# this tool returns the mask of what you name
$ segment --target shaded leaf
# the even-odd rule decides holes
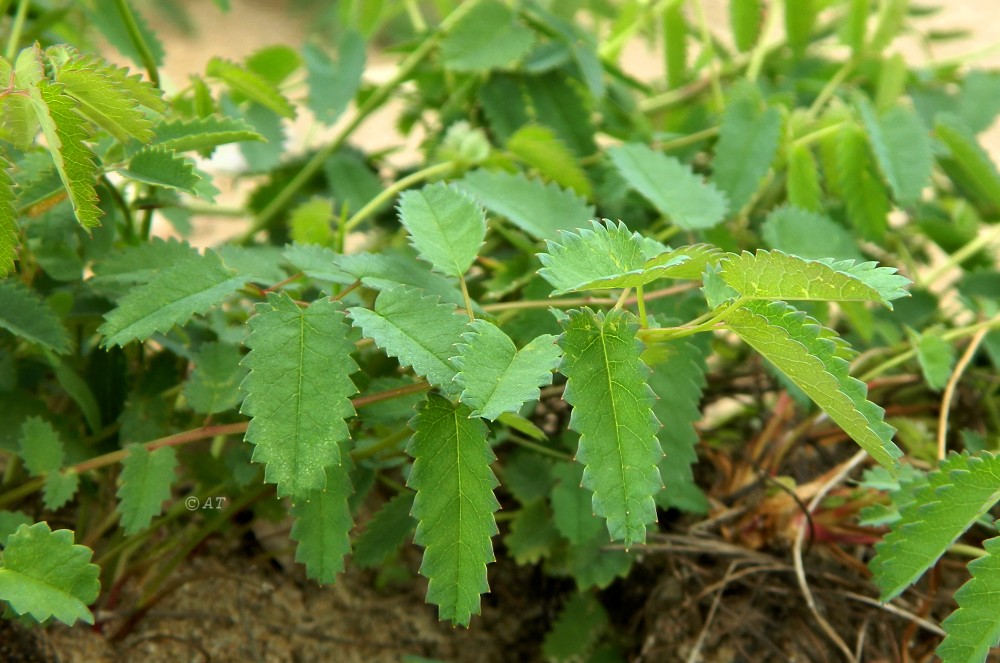
[[[291,118],[295,117],[295,110],[288,100],[279,92],[276,86],[255,72],[237,64],[219,57],[214,57],[206,64],[206,75],[221,80],[233,91],[253,101],[283,117]]]
[[[506,140],[506,149],[535,170],[545,178],[554,182],[564,189],[571,189],[579,195],[589,199],[593,194],[592,187],[586,174],[573,154],[549,127],[537,125],[526,125],[519,129]]]
[[[317,118],[326,123],[333,123],[344,111],[359,89],[366,61],[366,43],[363,36],[355,30],[347,30],[338,39],[338,58],[336,63],[319,47],[311,43],[304,44],[303,53],[307,74],[307,83],[309,88],[308,105]]]
[[[778,149],[783,117],[777,109],[771,108],[761,111],[757,94],[739,95],[728,103],[723,114],[713,162],[713,181],[728,198],[730,208],[734,211],[740,210],[749,203],[768,173]]]
[[[70,349],[70,341],[68,333],[56,313],[35,292],[30,290],[17,279],[0,280],[0,327],[29,342],[59,354],[67,354]]]
[[[863,100],[859,107],[874,152],[880,167],[896,198],[902,204],[912,205],[919,201],[923,189],[930,181],[933,160],[930,140],[926,130],[916,113],[901,106],[895,106],[885,114],[879,117],[868,103]]]
[[[355,542],[353,559],[356,564],[364,568],[372,568],[383,564],[400,549],[413,532],[417,522],[410,514],[414,499],[414,494],[408,491],[400,493],[382,507],[368,523],[364,531]]]
[[[886,189],[876,172],[869,153],[867,141],[864,132],[858,127],[851,125],[846,126],[837,134],[835,152],[836,169],[834,176],[847,209],[847,215],[851,223],[861,234],[863,238],[875,241],[882,241],[888,227],[888,216],[890,205]]]
[[[295,502],[290,511],[294,521],[290,537],[298,543],[295,558],[297,562],[305,565],[307,577],[325,584],[333,583],[336,577],[344,568],[344,558],[350,551],[349,532],[353,525],[348,500],[353,491],[349,471],[352,466],[349,454],[342,448],[337,454],[345,460],[343,464],[326,466],[323,472],[323,487],[309,492]]]
[[[212,115],[210,116],[187,119],[174,118],[162,121],[153,126],[154,137],[152,142],[155,146],[177,152],[210,150],[220,145],[245,141],[260,142],[266,139],[240,118]]]
[[[201,178],[195,171],[193,162],[162,147],[151,147],[138,152],[130,161],[127,168],[119,169],[119,173],[128,178],[151,185],[182,191],[197,196],[196,188]]]
[[[518,21],[514,12],[504,4],[495,0],[485,0],[479,3],[448,31],[441,43],[443,63],[446,68],[458,71],[483,72],[512,65],[529,51],[535,40],[533,32]]]
[[[239,404],[241,396],[240,385],[246,375],[246,369],[241,366],[242,355],[236,346],[220,342],[210,342],[202,345],[194,361],[195,367],[185,384],[183,392],[192,409],[199,414],[215,414],[234,408]]]
[[[129,455],[122,460],[121,484],[117,492],[118,510],[121,515],[121,523],[127,537],[147,529],[151,521],[162,512],[162,503],[171,497],[171,487],[175,478],[175,470],[177,465],[176,452],[172,447],[166,446],[151,451],[142,445],[134,444],[128,447]]]
[[[768,245],[783,252],[809,259],[834,258],[862,258],[850,233],[825,215],[811,212],[791,206],[783,206],[773,210],[768,216],[762,227],[762,234]]]
[[[26,468],[32,476],[38,476],[57,471],[62,466],[64,450],[63,444],[56,431],[50,423],[38,417],[30,417],[23,422],[21,426],[20,455]]]

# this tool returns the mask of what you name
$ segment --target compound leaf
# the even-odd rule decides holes
[[[411,515],[419,521],[413,541],[425,548],[420,573],[429,579],[427,601],[439,605],[439,617],[466,626],[472,616],[480,611],[480,595],[488,590],[486,565],[494,560],[491,539],[498,532],[493,514],[500,506],[492,491],[499,484],[489,466],[495,457],[487,441],[487,428],[481,419],[473,417],[468,407],[455,404],[433,393],[420,405],[411,425],[415,432],[406,451],[415,459],[407,485],[417,491]]]
[[[195,171],[193,162],[184,157],[162,147],[157,146],[144,149],[133,156],[126,168],[119,169],[119,173],[128,178],[154,186],[177,190],[196,195],[196,188],[201,178]]]
[[[145,340],[154,333],[167,331],[176,324],[183,324],[195,314],[204,313],[244,285],[247,279],[225,266],[217,253],[208,250],[203,256],[189,259],[159,272],[147,283],[132,290],[119,300],[119,306],[105,315],[105,322],[97,331],[105,337],[103,347],[122,346],[133,340]]]
[[[206,64],[206,75],[221,80],[233,91],[253,101],[283,117],[294,118],[295,114],[294,106],[280,93],[275,85],[257,73],[237,64],[219,57],[214,57]]]
[[[593,194],[592,186],[586,174],[571,150],[555,134],[549,127],[530,124],[519,128],[506,142],[506,148],[516,157],[536,170],[539,174],[566,189],[572,190],[579,195],[589,199]]]
[[[1000,457],[987,453],[977,456],[953,454],[940,463],[939,468],[927,475],[927,482],[916,490],[914,500],[901,508],[899,520],[892,525],[891,530],[876,547],[876,556],[869,564],[883,601],[891,600],[914,582],[947,551],[949,546],[1000,499]]]
[[[241,398],[240,385],[246,374],[246,369],[241,366],[241,354],[236,346],[220,342],[210,342],[202,345],[194,361],[195,367],[184,387],[184,395],[193,410],[200,414],[214,414],[226,411],[236,406]]]
[[[437,271],[450,276],[458,277],[463,275],[472,264],[485,237],[486,229],[485,213],[473,199],[456,188],[443,183],[435,183],[418,190],[407,191],[400,196],[399,218],[410,234],[412,244],[422,258],[430,262]]]
[[[814,212],[822,211],[822,192],[816,159],[810,147],[803,145],[793,144],[787,154],[788,164],[786,188],[789,204],[802,209]]]
[[[190,259],[196,259],[200,257],[196,249],[192,248],[186,241],[179,241],[173,238],[165,239],[154,237],[148,241],[135,246],[131,245],[123,247],[93,265],[94,278],[89,282],[96,285],[119,284],[128,286],[147,283],[155,277],[158,272]]]
[[[539,387],[549,385],[552,380],[552,371],[557,367],[561,354],[553,335],[541,335],[519,350],[504,332],[488,321],[477,320],[470,324],[472,331],[462,335],[466,343],[458,344],[459,356],[452,358],[452,364],[460,370],[454,379],[462,389],[461,401],[472,408],[473,414],[493,421],[505,412],[517,412],[525,402],[539,399]]]
[[[648,370],[640,359],[641,346],[636,337],[637,325],[634,314],[624,311],[613,311],[603,314],[584,309],[569,312],[560,341],[565,356],[559,370],[568,378],[564,399],[573,406],[569,427],[581,434],[576,459],[584,465],[583,485],[593,491],[593,509],[595,514],[606,518],[612,540],[623,540],[626,547],[645,541],[646,525],[657,520],[653,497],[663,486],[657,465],[663,454],[656,436],[659,424],[652,412],[654,395],[646,383]]]
[[[747,252],[729,255],[721,261],[719,274],[724,281],[741,295],[752,299],[778,299],[783,300],[879,302],[892,309],[891,301],[907,295],[903,287],[909,283],[908,279],[897,275],[895,268],[875,267],[875,263],[856,264],[852,261],[829,262],[808,260],[776,251],[759,250],[754,254]]]
[[[441,43],[444,67],[457,71],[483,72],[512,65],[530,50],[535,41],[534,32],[519,22],[514,11],[496,0],[482,1],[450,30]]]
[[[940,114],[935,120],[935,135],[947,148],[947,154],[938,156],[939,162],[951,178],[976,199],[984,203],[994,210],[1000,209],[1000,175],[995,164],[971,132],[959,119],[947,114]]]
[[[94,552],[85,546],[73,544],[73,532],[65,529],[53,532],[45,521],[30,526],[22,525],[7,540],[0,569],[0,600],[7,602],[17,615],[29,615],[41,623],[52,617],[72,627],[78,619],[90,624],[95,622],[87,606],[96,600],[100,591],[100,567],[89,562]]]
[[[224,144],[247,141],[257,142],[264,141],[264,137],[243,120],[238,118],[212,115],[200,118],[164,120],[153,126],[154,137],[152,145],[177,152],[210,150]]]
[[[348,500],[353,491],[349,471],[352,466],[349,454],[341,448],[337,454],[344,459],[343,465],[326,465],[323,480],[324,487],[309,492],[292,506],[291,511],[294,521],[290,537],[298,543],[294,560],[305,565],[307,576],[320,583],[330,584],[344,568],[344,558],[350,551],[349,532],[353,525]]]
[[[130,536],[146,529],[154,517],[158,516],[162,511],[163,502],[171,497],[171,486],[175,478],[175,470],[177,465],[176,452],[172,447],[166,446],[151,451],[142,445],[135,444],[128,446],[129,454],[122,461],[121,485],[116,493],[119,500],[118,509],[126,536]]]
[[[428,263],[418,260],[410,247],[398,252],[364,253],[348,255],[336,255],[334,265],[350,277],[344,283],[350,283],[357,278],[366,286],[376,290],[385,290],[401,284],[418,288],[428,295],[439,297],[444,303],[464,307],[465,303],[462,294],[453,280],[433,271]],[[473,309],[479,311],[478,304],[473,302]]]
[[[371,568],[382,564],[401,548],[416,526],[416,521],[410,514],[414,500],[414,493],[407,491],[402,492],[384,505],[369,521],[365,530],[358,538],[355,544],[353,559],[354,563],[362,567]]]
[[[887,192],[884,185],[873,168],[864,131],[852,124],[847,124],[836,136],[836,145],[834,149],[836,169],[833,177],[845,203],[849,220],[865,239],[881,241],[888,227],[888,216],[890,205]]]
[[[895,430],[883,421],[883,409],[866,399],[867,389],[865,384],[850,376],[848,362],[838,354],[840,348],[836,334],[787,304],[780,302],[749,302],[735,309],[727,318],[727,325],[747,343],[772,363],[826,412],[837,424],[878,462],[892,472],[896,471],[897,460],[903,453],[891,442]]]
[[[688,167],[675,158],[669,157],[642,144],[630,143],[607,150],[614,164],[628,183],[674,223],[687,231],[711,228],[723,220],[728,208],[727,197],[712,184],[704,182]]]
[[[730,207],[735,211],[740,210],[751,201],[770,169],[779,145],[782,123],[782,118],[777,109],[771,108],[761,112],[757,95],[746,95],[733,100],[727,105],[722,117],[719,136],[713,161],[713,181],[728,198]]]
[[[996,609],[1000,588],[1000,537],[985,541],[983,545],[987,553],[984,557],[971,561],[968,567],[973,577],[958,590],[954,597],[960,607],[941,624],[947,635],[935,653],[946,663],[985,661],[990,649],[1000,643],[1000,613]]]
[[[45,138],[46,146],[54,162],[60,178],[68,193],[77,220],[85,228],[98,227],[101,212],[97,204],[98,198],[95,187],[98,171],[92,151],[86,144],[88,136],[83,120],[76,112],[76,101],[65,93],[61,86],[44,79],[29,89],[30,98]]]
[[[902,204],[911,205],[919,201],[922,190],[930,180],[933,161],[931,142],[922,122],[915,112],[901,106],[895,106],[879,118],[869,103],[862,99],[859,108],[872,148],[880,167],[896,198]]]
[[[0,280],[0,328],[6,329],[18,337],[59,354],[66,354],[70,349],[70,341],[68,333],[56,313],[34,292],[15,279]]]
[[[365,336],[372,339],[390,356],[397,357],[402,366],[412,366],[415,373],[426,378],[428,382],[451,393],[458,390],[453,381],[456,372],[449,360],[455,353],[454,345],[461,341],[461,336],[467,326],[467,319],[456,315],[454,307],[440,303],[437,297],[424,296],[421,290],[404,286],[396,286],[382,291],[376,299],[373,310],[357,307],[349,309],[354,326],[361,328]]]
[[[0,277],[4,277],[13,270],[18,242],[17,211],[15,204],[14,182],[7,171],[9,165],[7,161],[0,156]]]
[[[350,435],[345,419],[356,414],[349,398],[358,392],[349,376],[359,369],[351,355],[354,349],[340,303],[324,299],[319,300],[302,309],[285,294],[269,294],[267,302],[256,304],[256,315],[249,320],[251,333],[247,343],[251,350],[242,363],[250,371],[242,386],[247,395],[241,411],[253,418],[246,432],[246,440],[254,445],[253,460],[265,464],[265,481],[276,484],[278,497],[289,495],[297,502],[326,487],[327,468],[343,464],[342,444]]]
[[[530,179],[523,175],[482,169],[470,173],[455,184],[473,196],[490,211],[505,217],[518,227],[536,239],[549,240],[556,239],[561,231],[567,231],[586,226],[593,216],[595,208],[571,191],[563,189],[553,183],[546,184],[536,179]]]

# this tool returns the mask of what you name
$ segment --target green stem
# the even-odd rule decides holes
[[[836,91],[853,70],[856,63],[853,58],[843,63],[836,73],[831,77],[807,111],[804,117],[808,120],[812,120],[816,118]]]
[[[392,200],[395,196],[416,184],[438,176],[448,175],[456,166],[456,162],[448,161],[423,168],[404,177],[390,185],[371,200],[343,224],[342,228],[345,233],[352,230],[369,217],[380,207],[385,203]]]
[[[264,229],[289,203],[294,197],[319,170],[330,156],[340,149],[349,136],[378,108],[389,99],[395,91],[427,58],[445,32],[466,15],[478,4],[478,0],[469,0],[462,3],[442,21],[437,30],[426,38],[400,65],[396,73],[367,97],[350,120],[329,144],[318,150],[292,179],[255,218],[250,229],[243,238],[244,243],[249,242],[256,233]]]
[[[701,141],[712,138],[718,135],[720,128],[716,126],[705,129],[674,139],[661,143],[657,145],[658,150],[664,152],[682,148]]]
[[[987,246],[996,241],[1000,240],[1000,225],[992,227],[989,231],[978,236],[950,255],[947,261],[941,264],[928,275],[924,279],[926,283],[934,283],[946,273],[974,255]]]
[[[511,435],[505,438],[516,444],[541,454],[562,460],[572,460],[571,455],[560,452],[527,439],[516,435]]]
[[[806,146],[840,130],[847,123],[842,121],[813,131],[798,138],[793,141],[795,146]]]
[[[648,319],[645,304],[643,286],[639,285],[635,287],[636,293],[636,301],[638,309],[640,321],[640,327],[644,329],[648,328]]]
[[[13,61],[17,53],[21,35],[25,22],[27,9],[29,4],[28,0],[19,0],[17,10],[8,40],[5,52],[5,57],[13,67]]]
[[[717,110],[721,112],[725,106],[725,101],[720,82],[721,74],[719,60],[714,54],[716,49],[710,34],[702,0],[696,0],[695,4],[703,50],[707,53],[712,54],[711,62],[707,65],[709,69],[709,83]]]
[[[133,13],[126,0],[115,0],[117,8],[132,42],[136,48],[149,78],[154,86],[160,87],[160,78],[155,59],[148,45],[142,35]]]
[[[473,310],[472,300],[469,294],[464,274],[459,277],[461,291],[465,305],[466,311],[469,318],[470,322],[475,322],[476,319]]]
[[[751,54],[746,73],[747,80],[754,83],[760,74],[767,55],[775,47],[770,43],[777,30],[780,17],[784,12],[784,0],[774,0],[767,9],[766,21],[761,34]]]
[[[739,297],[719,312],[706,321],[699,324],[690,324],[678,327],[661,328],[641,330],[639,333],[643,340],[670,340],[717,329],[720,322],[724,322],[729,313],[745,303],[748,299],[744,297]]]
[[[354,461],[358,461],[372,457],[385,450],[396,447],[399,443],[412,435],[412,431],[408,428],[404,428],[381,439],[370,446],[357,449],[350,455]]]

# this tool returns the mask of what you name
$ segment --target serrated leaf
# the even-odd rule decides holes
[[[560,341],[565,355],[559,371],[569,379],[563,398],[573,406],[569,427],[580,434],[577,460],[584,465],[583,485],[594,492],[593,513],[606,518],[611,540],[623,540],[626,547],[645,541],[646,525],[657,520],[653,497],[663,486],[657,466],[663,454],[656,436],[659,424],[652,412],[654,395],[646,383],[648,370],[640,359],[641,345],[635,336],[638,326],[632,313],[619,310],[596,314],[588,309],[569,312]]]
[[[762,19],[761,0],[729,0],[729,10],[730,23],[735,44],[740,51],[748,51],[756,42],[759,36]]]
[[[428,382],[454,394],[458,389],[454,381],[456,371],[449,361],[455,354],[455,345],[461,341],[461,335],[467,328],[467,319],[455,314],[453,306],[443,304],[435,297],[424,296],[421,290],[404,286],[396,286],[382,291],[376,299],[373,310],[357,307],[349,309],[355,327],[360,327],[366,337],[373,339],[378,346],[390,356],[397,357],[402,366],[412,366],[415,373],[426,378]]]
[[[63,444],[56,431],[51,424],[38,417],[30,417],[21,424],[20,455],[26,468],[32,476],[38,476],[57,471],[62,466],[64,450]]]
[[[80,116],[75,112],[76,102],[62,91],[61,87],[42,79],[37,86],[29,88],[29,95],[44,136],[47,148],[54,162],[58,173],[69,195],[77,221],[85,228],[97,227],[101,215],[95,185],[98,173],[93,154],[85,142],[89,137]]]
[[[783,206],[773,210],[762,225],[762,234],[768,245],[783,252],[809,259],[832,258],[862,258],[853,239],[847,230],[824,215],[789,206]]]
[[[288,118],[295,118],[295,109],[290,103],[279,91],[276,86],[255,72],[237,64],[219,57],[214,57],[206,64],[206,75],[221,80],[233,91],[269,109],[280,116]]]
[[[302,309],[285,294],[270,294],[266,303],[256,304],[256,314],[249,321],[251,332],[247,344],[251,351],[242,362],[250,371],[242,386],[247,395],[241,410],[252,418],[245,439],[254,445],[253,461],[265,464],[265,482],[276,484],[278,497],[290,495],[297,501],[309,499],[310,494],[325,487],[328,467],[342,465],[341,444],[350,437],[345,419],[356,414],[349,398],[358,392],[349,376],[359,369],[352,356],[354,345],[348,338],[349,329],[341,314],[341,304],[325,299],[319,300]]]
[[[349,532],[353,525],[348,500],[353,491],[349,471],[352,464],[347,450],[341,449],[338,454],[345,460],[343,465],[328,465],[325,469],[323,481],[324,487],[309,492],[292,506],[291,514],[295,520],[290,536],[298,543],[295,559],[306,567],[307,577],[325,584],[333,583],[336,577],[344,568],[344,558],[350,551]]]
[[[195,367],[184,387],[184,395],[195,412],[202,414],[215,414],[234,408],[239,404],[241,395],[240,385],[246,375],[246,369],[241,366],[242,355],[236,346],[218,342],[210,342],[202,345],[194,361]]]
[[[784,21],[788,44],[797,55],[801,55],[809,43],[811,34],[814,28],[818,12],[817,0],[798,0],[794,4],[784,6]]]
[[[118,307],[105,315],[105,322],[97,331],[104,336],[103,347],[122,346],[133,340],[144,340],[156,332],[163,332],[178,324],[184,324],[194,315],[206,312],[245,284],[248,278],[236,274],[224,265],[217,253],[208,250],[203,256],[190,259],[159,272],[147,283],[132,290],[118,301]]]
[[[333,201],[327,198],[315,198],[299,205],[292,211],[289,224],[293,242],[304,244],[327,244],[332,236],[330,223],[334,216]]]
[[[1000,644],[1000,612],[996,608],[1000,590],[1000,537],[984,541],[983,546],[987,554],[969,563],[968,568],[973,576],[953,596],[960,607],[941,623],[947,635],[935,652],[945,663],[986,661],[991,648]]]
[[[704,182],[688,167],[676,159],[655,151],[645,145],[632,143],[607,150],[616,167],[629,184],[675,224],[686,230],[697,230],[713,227],[723,220],[729,206],[725,195],[712,184]]]
[[[4,277],[13,270],[16,256],[18,243],[17,210],[15,206],[16,196],[14,192],[14,182],[7,171],[9,164],[4,158],[0,156],[0,278]]]
[[[993,210],[1000,209],[1000,175],[995,164],[969,129],[956,118],[946,114],[940,114],[935,121],[935,136],[947,147],[948,155],[939,155],[938,160],[952,179],[965,189],[977,200],[982,202]]]
[[[152,127],[154,135],[152,144],[163,149],[181,152],[197,150],[204,151],[210,150],[220,145],[239,142],[262,142],[266,139],[242,119],[213,115],[189,119],[174,118],[160,121]]]
[[[122,460],[121,484],[117,492],[118,510],[121,515],[121,524],[127,537],[147,529],[151,521],[162,512],[163,502],[170,498],[177,464],[176,453],[172,446],[160,447],[152,451],[138,444],[128,446],[129,455]]]
[[[536,564],[551,554],[559,540],[559,535],[553,524],[553,515],[543,499],[537,499],[522,506],[515,514],[510,522],[507,535],[502,538],[508,553],[519,565]]]
[[[850,376],[848,362],[838,354],[837,335],[783,302],[749,302],[735,309],[727,318],[727,326],[780,370],[811,398],[853,439],[878,462],[892,472],[896,472],[897,460],[903,454],[892,442],[894,429],[883,421],[883,409],[866,399],[867,389],[865,384]]]
[[[652,411],[663,426],[656,433],[664,452],[659,468],[664,487],[654,498],[661,508],[677,508],[689,513],[705,514],[709,506],[704,494],[694,481],[692,467],[698,460],[696,450],[699,439],[693,423],[701,419],[700,400],[706,383],[705,376],[707,368],[702,351],[696,345],[680,340],[674,340],[662,345],[658,343],[655,352],[666,354],[666,358],[656,364],[646,360],[652,371],[648,379],[648,384],[656,396]]]
[[[87,19],[100,31],[101,35],[123,55],[139,65],[143,65],[144,59],[133,38],[132,33],[116,3],[97,2],[85,6]],[[141,39],[157,67],[163,66],[164,51],[163,46],[142,15],[130,3],[129,10]]]
[[[582,486],[584,468],[576,463],[560,463],[554,467],[552,473],[556,480],[552,488],[550,497],[553,513],[553,522],[559,533],[572,545],[581,545],[598,537],[604,540],[604,528],[594,512],[593,501],[593,493]]]
[[[22,525],[8,538],[0,569],[0,600],[7,602],[17,615],[29,615],[41,623],[52,617],[72,627],[78,619],[90,624],[94,623],[93,616],[87,607],[96,600],[100,591],[100,567],[89,562],[94,551],[73,543],[73,532],[65,529],[53,532],[44,521],[31,526]]]
[[[341,256],[328,247],[313,245],[293,244],[284,248],[283,257],[296,268],[300,270],[308,277],[319,280],[343,284],[349,284],[358,279],[339,268],[336,261]]]
[[[519,159],[536,170],[543,177],[554,182],[564,189],[571,189],[579,195],[589,199],[594,195],[589,179],[573,154],[549,127],[537,125],[526,125],[517,130],[506,142],[506,148]]]
[[[880,167],[896,198],[901,204],[912,205],[919,201],[923,189],[930,181],[933,160],[930,140],[926,130],[916,113],[901,106],[895,106],[881,117],[877,116],[872,106],[862,99],[859,109],[865,125],[871,145]]]
[[[542,652],[546,661],[573,661],[582,660],[590,651],[602,636],[610,621],[607,613],[597,598],[592,593],[577,593],[572,596],[563,607],[552,628],[546,636],[542,645]]]
[[[72,470],[51,472],[46,475],[43,493],[43,501],[45,508],[51,511],[55,511],[61,508],[73,498],[79,488],[79,474]]]
[[[566,231],[586,226],[593,216],[594,208],[578,196],[553,184],[545,184],[535,179],[529,179],[522,174],[513,174],[502,171],[490,171],[481,169],[468,174],[454,184],[472,195],[484,206],[492,212],[503,216],[536,239],[556,239],[561,231]]]
[[[817,212],[822,211],[822,192],[816,159],[811,149],[805,145],[793,144],[788,154],[788,166],[786,186],[789,205],[808,211]]]
[[[775,107],[760,111],[757,95],[742,95],[728,103],[723,114],[713,160],[713,181],[728,198],[730,208],[735,211],[742,210],[750,201],[768,173],[778,149],[783,117]]]
[[[145,143],[152,139],[152,122],[139,106],[140,99],[145,100],[151,108],[162,109],[163,103],[158,89],[138,79],[127,82],[127,70],[119,68],[92,55],[81,56],[74,54],[70,59],[54,67],[55,80],[63,86],[63,91],[77,101],[78,111],[120,141],[132,139]]]
[[[402,492],[385,504],[369,521],[364,531],[355,542],[353,560],[357,565],[366,568],[372,568],[383,564],[400,549],[413,532],[418,522],[410,516],[415,494],[409,492]]]
[[[975,457],[964,453],[951,455],[940,464],[939,468],[927,475],[927,483],[916,491],[913,502],[903,507],[900,512],[901,518],[876,547],[876,556],[869,564],[883,601],[891,600],[914,582],[947,551],[948,547],[1000,499],[1000,457],[987,453]]]
[[[348,30],[342,33],[338,41],[338,62],[334,63],[324,50],[311,43],[307,43],[303,48],[303,57],[305,62],[307,75],[306,81],[309,89],[308,106],[318,119],[329,124],[333,123],[344,111],[357,92],[361,84],[366,60],[366,43],[362,34],[354,30]]]
[[[486,0],[479,3],[448,31],[441,43],[444,68],[458,71],[483,72],[512,65],[529,51],[535,40],[533,31],[521,24],[513,10],[497,0]]]
[[[118,169],[120,174],[131,179],[150,185],[183,191],[192,195],[197,195],[196,188],[201,178],[195,171],[193,162],[184,157],[164,148],[158,146],[144,149],[133,156],[126,168]]]
[[[131,245],[123,247],[93,265],[94,276],[89,282],[95,285],[103,285],[112,284],[128,286],[150,282],[160,271],[182,262],[200,257],[196,249],[192,248],[186,241],[179,241],[174,238],[165,239],[154,237],[148,241],[135,246]]]
[[[857,264],[852,261],[829,262],[808,260],[776,251],[757,250],[755,254],[744,251],[741,255],[730,254],[721,261],[719,273],[723,280],[742,296],[755,299],[775,299],[782,300],[879,302],[892,309],[891,301],[908,295],[903,288],[911,282],[907,278],[896,275],[895,268],[877,267],[872,262]]]
[[[550,127],[563,142],[579,156],[589,156],[595,153],[597,147],[594,138],[596,133],[592,117],[590,102],[579,88],[571,83],[569,77],[558,71],[551,71],[541,75],[522,78],[522,89],[528,100],[531,119],[543,125]],[[508,99],[506,103],[524,104],[521,95],[512,99]]]
[[[489,466],[495,457],[487,441],[487,428],[481,419],[472,417],[469,409],[432,393],[419,407],[411,426],[415,431],[406,452],[415,459],[407,485],[417,490],[411,515],[419,521],[413,541],[425,548],[420,573],[429,579],[427,601],[439,605],[439,617],[461,625],[468,625],[471,615],[480,613],[480,594],[488,591],[486,565],[494,560],[491,539],[498,532],[493,514],[500,507],[492,491],[499,484]]]
[[[452,363],[459,371],[455,378],[462,391],[460,400],[472,409],[474,415],[495,421],[504,412],[517,412],[524,403],[539,398],[539,387],[551,384],[553,371],[559,363],[561,353],[553,335],[541,335],[519,350],[504,332],[488,321],[477,320],[469,325],[472,331],[463,335],[464,343],[458,345],[459,356],[452,358]]]
[[[932,389],[938,391],[944,388],[952,374],[952,370],[956,359],[954,347],[949,343],[938,336],[931,334],[920,334],[916,340],[917,359],[927,385]]]
[[[443,183],[435,183],[418,190],[407,191],[400,196],[399,209],[399,220],[410,234],[412,244],[423,259],[431,263],[435,270],[450,276],[461,277],[472,264],[485,237],[486,225],[485,213],[473,199],[456,188]]]
[[[31,525],[33,521],[28,515],[20,511],[14,511],[0,510],[0,547],[6,547],[8,538],[22,525]]]
[[[0,280],[0,328],[6,329],[17,337],[59,354],[67,354],[70,349],[70,341],[68,333],[56,313],[34,292],[15,279]]]
[[[385,290],[400,285],[405,285],[423,290],[426,295],[439,297],[442,302],[464,308],[465,302],[461,292],[453,280],[433,271],[428,263],[416,259],[416,254],[409,248],[398,251],[384,251],[377,254],[369,253],[336,256],[334,264],[351,277],[346,283],[350,283],[357,278],[366,286],[376,290]],[[481,312],[479,305],[473,301],[473,310]]]
[[[845,203],[849,220],[865,239],[880,241],[884,238],[888,225],[888,216],[890,205],[886,189],[875,170],[869,154],[865,132],[851,124],[846,124],[842,130],[836,134],[835,156],[836,168],[833,178],[836,182]]]

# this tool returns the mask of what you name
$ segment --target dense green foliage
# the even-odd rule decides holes
[[[905,0],[787,2],[731,1],[731,34],[714,35],[693,2],[505,1],[337,3],[326,18],[337,47],[274,45],[238,63],[218,56],[177,92],[159,82],[164,48],[131,3],[22,2],[12,6],[6,56],[0,65],[0,376],[1,422],[0,601],[24,620],[94,621],[88,606],[120,578],[124,563],[169,568],[240,512],[291,518],[297,559],[317,582],[334,583],[351,551],[359,566],[387,565],[409,539],[422,549],[428,600],[445,620],[466,626],[479,610],[498,539],[510,558],[574,580],[580,593],[566,603],[542,649],[554,661],[609,651],[608,616],[594,592],[628,573],[647,540],[674,522],[720,509],[698,455],[738,459],[742,450],[712,426],[696,427],[706,386],[738,370],[761,377],[760,407],[741,406],[741,419],[763,419],[779,393],[796,398],[801,418],[788,444],[810,445],[813,428],[826,417],[879,465],[860,486],[868,524],[891,526],[869,565],[886,601],[906,590],[969,530],[997,534],[986,515],[1000,498],[996,367],[1000,365],[1000,286],[992,243],[1000,236],[1000,175],[977,138],[1000,110],[1000,76],[947,64],[910,69],[890,45],[918,10]],[[998,635],[996,538],[979,547],[938,653],[948,661],[983,660]],[[215,185],[197,160],[237,143],[257,186],[237,214],[248,220],[243,239],[210,248],[154,237],[154,219],[184,239],[201,216],[233,212],[214,206]],[[422,151],[404,169],[352,142],[354,130],[392,97],[403,101],[399,135],[424,130]],[[329,141],[298,157],[283,151],[287,120],[303,113],[325,128],[347,113]],[[637,79],[620,61],[624,44],[643,33],[662,51],[666,80]],[[405,52],[392,78],[376,85],[364,76],[367,48],[387,42]],[[89,52],[96,34],[76,28],[83,19],[145,75],[116,66]],[[986,414],[949,425],[948,409],[964,384]],[[92,550],[45,522],[74,505]],[[218,515],[189,514],[184,494],[196,504],[226,495]],[[889,372],[915,377],[898,393],[880,387]],[[164,527],[177,531],[174,547],[145,547]],[[167,575],[154,573],[148,598]]]

